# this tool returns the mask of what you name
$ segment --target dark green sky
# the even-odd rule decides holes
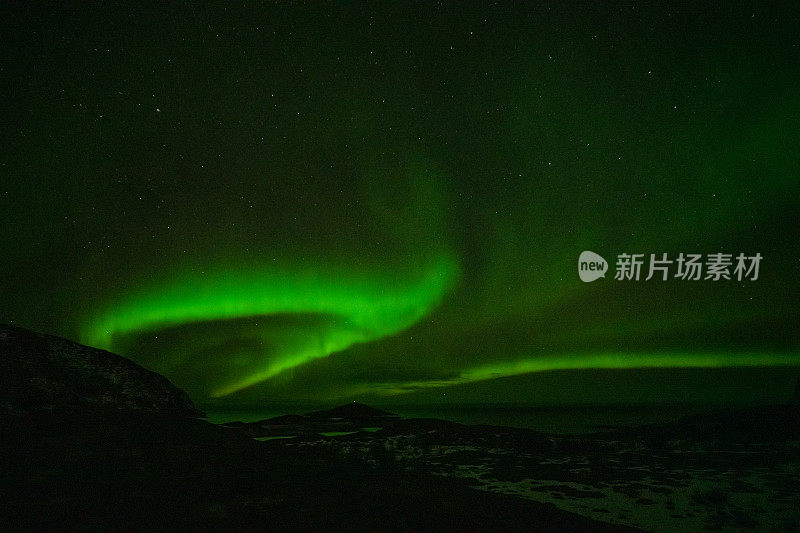
[[[373,5],[309,3],[305,6],[193,7],[2,8],[2,155],[0,159],[0,320],[108,348],[163,373],[202,403],[257,406],[267,402],[364,400],[375,403],[533,403],[777,399],[789,394],[800,369],[800,13],[797,7],[754,4],[573,6],[398,3]],[[761,253],[760,277],[754,281],[615,281],[612,274],[617,253]],[[583,284],[576,273],[581,251],[593,250],[612,262],[607,278]]]

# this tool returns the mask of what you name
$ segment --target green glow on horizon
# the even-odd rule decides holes
[[[448,379],[427,380],[400,382],[373,383],[357,387],[354,393],[375,393],[386,396],[408,393],[423,389],[446,387],[531,373],[562,370],[618,369],[661,368],[716,368],[773,366],[800,367],[800,354],[779,352],[699,353],[677,352],[649,353],[609,353],[598,353],[565,354],[556,356],[540,356],[474,367],[461,372],[458,376]]]
[[[104,313],[87,321],[82,333],[82,342],[113,351],[119,338],[193,323],[281,314],[330,315],[342,318],[342,324],[320,333],[322,338],[313,338],[304,343],[290,343],[277,353],[252,354],[236,381],[221,384],[211,391],[212,397],[224,396],[279,374],[286,370],[345,349],[355,343],[372,341],[398,332],[412,325],[431,311],[455,282],[459,271],[457,263],[451,256],[444,254],[420,271],[406,277],[367,273],[347,276],[320,269],[290,272],[262,271],[235,272],[202,278],[190,276],[176,279],[160,288],[147,288],[124,298]]]

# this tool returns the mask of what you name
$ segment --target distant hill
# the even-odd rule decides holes
[[[0,413],[17,414],[44,412],[81,412],[87,410],[111,410],[144,412],[191,417],[203,416],[186,393],[172,385],[166,378],[116,354],[82,345],[62,338],[36,333],[22,328],[0,324]]]
[[[356,402],[352,402],[332,409],[313,412],[306,415],[307,417],[315,419],[333,419],[337,418],[348,419],[353,419],[388,418],[397,418],[398,415],[368,406],[364,404]]]
[[[780,441],[800,438],[800,407],[794,404],[786,404],[775,406],[753,406],[733,407],[725,409],[716,409],[687,416],[674,421],[615,430],[603,433],[609,437],[626,439],[637,438],[653,441],[687,440],[745,442],[759,442]]]

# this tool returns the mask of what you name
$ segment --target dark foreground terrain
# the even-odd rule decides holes
[[[800,428],[796,406],[711,411],[672,422],[578,436],[544,434],[525,429],[491,426],[468,426],[440,420],[404,419],[357,403],[335,409],[301,416],[285,416],[248,424],[230,423],[275,450],[294,449],[303,454],[318,450],[360,460],[382,471],[416,472],[430,476],[456,480],[481,491],[548,504],[595,520],[656,531],[734,530],[797,531],[800,514]]]
[[[17,328],[0,325],[0,527],[6,529],[41,528],[136,528],[255,528],[273,530],[455,530],[622,531],[640,528],[659,531],[714,530],[797,531],[800,514],[800,423],[796,406],[713,412],[672,423],[574,437],[542,434],[529,430],[490,426],[467,426],[439,420],[402,418],[357,403],[305,415],[290,415],[254,423],[209,424],[187,396],[163,378],[119,356]]]

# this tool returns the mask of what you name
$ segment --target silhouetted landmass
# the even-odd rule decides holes
[[[274,530],[451,530],[623,531],[638,528],[657,530],[797,530],[800,525],[800,409],[795,405],[713,410],[671,422],[578,435],[547,434],[528,429],[486,425],[466,425],[437,419],[407,418],[357,403],[305,414],[287,415],[254,422],[208,423],[186,395],[162,377],[114,354],[10,326],[0,326],[0,490],[0,528],[182,529],[255,528]]]

